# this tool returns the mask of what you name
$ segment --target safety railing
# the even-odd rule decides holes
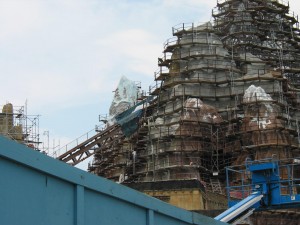
[[[166,52],[158,58],[158,65],[161,66],[168,66],[170,62],[174,60],[174,61],[182,59],[184,59],[192,57],[199,57],[207,55],[217,55],[218,51],[217,49],[221,47],[219,47],[214,45],[206,45],[204,46],[197,46],[196,48],[186,49],[179,49],[181,50],[175,53],[177,54],[169,53],[171,52]]]
[[[178,24],[172,27],[172,31],[173,35],[175,35],[181,32],[190,31],[192,31],[194,27],[194,23],[181,23],[179,24]]]
[[[300,192],[300,158],[290,158],[278,160],[276,155],[273,155],[273,157],[254,161],[247,159],[245,165],[232,166],[226,168],[227,190],[228,197],[232,199],[244,199],[260,186],[257,183],[253,184],[253,178],[251,173],[249,170],[249,166],[254,165],[262,165],[266,163],[273,163],[278,165],[278,174],[277,181],[271,181],[270,184],[277,185],[279,186],[281,195],[287,195],[294,196]],[[272,172],[276,171],[275,167]],[[263,165],[261,168],[264,169]],[[261,182],[261,187],[263,184]]]
[[[166,52],[158,58],[158,65],[161,66],[167,66],[168,64],[168,62],[170,62],[172,58],[172,56],[173,54],[169,52]]]
[[[154,74],[155,80],[159,80],[163,78],[161,77],[167,76],[169,74],[169,70],[168,68],[160,67],[159,68]]]
[[[176,45],[177,43],[178,45],[178,38],[177,37],[173,37],[168,39],[164,42],[163,46],[164,44],[164,49],[166,50],[171,47]]]
[[[99,130],[99,127],[95,127],[95,128],[89,131],[77,138],[63,146],[58,148],[58,149],[53,151],[52,155],[50,155],[50,156],[55,158],[61,155],[74,147],[78,146],[81,143],[87,140],[95,135],[97,130]]]
[[[154,94],[152,93],[159,94],[154,92],[159,89],[160,89],[161,85],[162,80],[161,82],[161,80],[156,80],[155,83],[151,84],[149,87],[149,94]]]

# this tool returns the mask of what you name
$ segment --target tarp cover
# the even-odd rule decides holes
[[[139,119],[142,115],[144,109],[144,105],[145,105],[150,101],[152,100],[152,97],[149,97],[123,112],[119,114],[115,117],[117,123],[120,125],[123,132],[126,137],[128,137],[130,136],[137,130],[138,126]]]

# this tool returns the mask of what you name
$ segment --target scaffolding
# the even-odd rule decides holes
[[[2,108],[2,112],[0,114],[0,134],[9,138],[15,140],[32,148],[38,151],[40,142],[39,133],[39,115],[27,115],[27,104],[24,106],[14,106],[10,103],[8,103],[3,106],[0,106]]]
[[[96,151],[94,163],[89,170],[118,182],[155,182],[169,180],[187,180],[196,179],[206,184],[207,189],[219,193],[223,193],[225,166],[242,164],[247,157],[256,160],[276,155],[280,159],[299,157],[300,81],[300,32],[298,18],[294,13],[290,13],[288,3],[284,1],[266,0],[218,0],[217,5],[212,12],[214,23],[209,22],[200,24],[180,24],[173,27],[172,31],[173,37],[165,42],[162,56],[158,58],[158,69],[154,74],[154,85],[149,86],[149,94],[154,97],[151,103],[143,106],[144,115],[140,118],[137,131],[129,137],[117,136]]]

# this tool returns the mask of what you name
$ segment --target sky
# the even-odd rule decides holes
[[[212,20],[211,11],[216,4],[217,0],[0,0],[0,102],[0,106],[9,102],[16,106],[27,105],[27,114],[32,115],[39,115],[39,124],[40,138],[46,147],[49,138],[49,147],[63,146],[99,125],[98,116],[107,114],[118,82],[123,75],[134,81],[141,82],[143,90],[148,91],[150,85],[154,83],[154,73],[158,68],[156,59],[162,55],[163,44],[167,39],[172,38],[172,27],[182,23],[192,23],[199,24]],[[300,2],[296,0],[290,0],[291,10],[299,15],[300,9]],[[45,131],[49,132],[49,136],[44,135]]]

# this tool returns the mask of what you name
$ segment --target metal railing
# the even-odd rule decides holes
[[[77,138],[63,146],[58,148],[56,151],[55,149],[51,155],[50,153],[50,156],[55,158],[65,153],[72,148],[77,146],[81,143],[87,140],[96,134],[97,127],[95,127],[95,128],[89,131]]]

